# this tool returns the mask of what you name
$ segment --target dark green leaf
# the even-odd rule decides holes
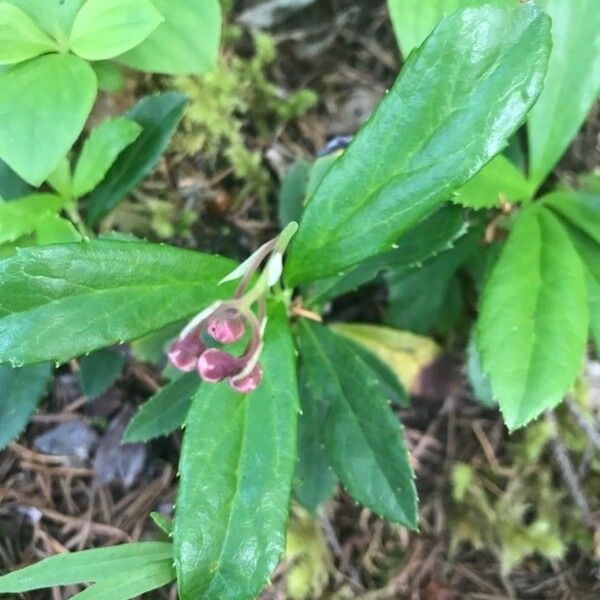
[[[552,19],[552,35],[553,45],[543,91],[531,112],[528,125],[530,164],[530,178],[536,187],[543,181],[560,158],[579,129],[600,92],[600,11],[596,0],[543,0],[542,4]]]
[[[109,389],[119,376],[125,363],[124,357],[115,350],[107,349],[101,349],[81,359],[80,364],[80,380],[84,394],[90,399],[94,399]]]
[[[10,200],[26,196],[31,193],[32,187],[28,184],[9,168],[4,161],[0,160],[0,197],[6,200]]]
[[[473,391],[476,400],[486,407],[495,407],[497,404],[494,398],[489,379],[482,369],[481,360],[477,344],[475,328],[471,333],[467,349],[467,373],[468,379]]]
[[[294,350],[284,305],[278,304],[271,309],[261,361],[265,377],[255,392],[246,396],[235,392],[226,383],[202,386],[194,399],[187,421],[180,465],[180,481],[173,533],[180,597],[195,599],[243,600],[255,598],[277,565],[284,548],[291,486],[296,460],[296,434],[298,403]]]
[[[299,326],[300,353],[311,394],[330,405],[324,424],[325,447],[334,471],[353,497],[385,518],[412,528],[417,526],[417,497],[401,425],[388,403],[371,371],[344,339],[319,325],[301,319]]]
[[[102,579],[82,592],[71,597],[71,600],[117,600],[129,600],[138,597],[142,594],[163,587],[175,579],[175,571],[171,560],[164,560],[159,562],[140,565],[135,570],[117,575],[109,573]]]
[[[200,3],[196,0],[153,0],[154,4],[165,20],[143,43],[124,55],[119,57],[119,61],[133,68],[151,72],[175,75],[203,74],[213,69],[217,63],[218,52],[221,29],[221,8],[218,0],[204,0]]]
[[[329,170],[307,206],[298,233],[292,243],[286,269],[288,283],[295,284],[333,275],[369,257],[391,250],[401,234],[446,200],[472,177],[506,145],[508,139],[521,124],[541,89],[550,46],[550,21],[534,4],[497,2],[482,7],[463,10],[442,21],[420,49],[411,55],[394,86],[348,148]]]
[[[93,582],[106,579],[107,575],[114,576],[131,573],[145,565],[171,559],[173,550],[171,543],[157,542],[140,542],[58,555],[45,559],[29,567],[15,571],[0,578],[0,593],[17,593],[49,587]]]
[[[45,363],[17,369],[4,366],[0,366],[0,410],[0,449],[3,448],[23,431],[44,393],[51,373],[51,368],[49,364]]]
[[[535,206],[519,215],[507,243],[486,284],[482,298],[478,327],[478,345],[484,370],[489,376],[492,388],[509,429],[514,430],[557,404],[573,383],[579,371],[587,337],[588,324],[587,291],[582,264],[565,230],[549,210]]]
[[[127,443],[144,442],[157,437],[168,434],[180,427],[184,422],[193,398],[196,394],[200,385],[200,380],[197,373],[193,372],[185,374],[168,384],[143,404],[130,422],[122,440]]]
[[[324,448],[323,426],[329,407],[327,400],[317,396],[311,389],[301,367],[300,374],[300,405],[301,411],[298,421],[298,461],[296,466],[294,492],[295,499],[312,514],[316,513],[319,506],[331,498],[336,488],[337,478],[332,470]]]
[[[278,213],[280,225],[283,228],[292,221],[298,222],[302,214],[304,200],[308,183],[308,179],[311,169],[311,165],[303,159],[298,159],[292,166],[282,181],[278,199]]]
[[[97,88],[96,77],[89,64],[75,56],[67,54],[50,54],[15,66],[6,71],[0,73],[0,158],[10,166],[19,176],[32,185],[39,186],[51,174],[79,136],[95,100]],[[57,118],[57,107],[60,107],[60,118]]]
[[[87,220],[89,224],[95,225],[115,207],[155,166],[169,143],[182,116],[187,98],[182,94],[174,92],[165,92],[142,98],[138,103],[126,116],[143,126],[142,132],[133,144],[123,151],[107,174],[104,180],[89,197]]]
[[[140,337],[173,322],[191,316],[210,303],[231,293],[231,286],[217,287],[218,281],[232,269],[233,263],[225,259],[161,245],[143,243],[96,240],[92,242],[22,249],[14,256],[0,262],[0,362],[10,361],[18,366],[48,360],[63,361],[115,343]]]
[[[462,208],[450,205],[446,205],[425,218],[402,236],[393,251],[370,258],[343,274],[318,281],[308,287],[307,304],[320,303],[353,290],[377,278],[380,273],[388,269],[399,270],[416,266],[439,253],[452,248],[455,241],[467,232],[469,224],[465,222]]]

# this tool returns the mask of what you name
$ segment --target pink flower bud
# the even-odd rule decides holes
[[[224,344],[230,344],[236,342],[244,335],[245,329],[243,318],[236,312],[231,310],[221,316],[212,317],[208,322],[207,330],[210,335],[217,341]]]
[[[257,363],[253,370],[246,376],[242,378],[236,377],[231,377],[229,380],[230,386],[235,390],[242,393],[249,393],[255,390],[261,382],[263,373],[261,366]]]
[[[193,331],[183,338],[175,340],[171,345],[168,352],[168,357],[171,363],[178,369],[185,372],[192,372],[196,367],[198,358],[205,348],[198,331]]]
[[[235,357],[221,350],[215,348],[211,348],[204,351],[199,358],[197,362],[197,368],[200,375],[204,381],[211,383],[217,383],[240,372],[243,368],[244,364],[243,360]]]

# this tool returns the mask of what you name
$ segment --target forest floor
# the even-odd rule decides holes
[[[377,600],[410,598],[427,600],[478,599],[600,599],[600,493],[598,449],[579,426],[576,403],[549,416],[527,432],[509,437],[497,410],[477,404],[466,380],[461,343],[452,337],[438,340],[446,349],[445,358],[425,375],[428,393],[398,414],[405,425],[420,496],[420,531],[416,534],[382,520],[352,502],[341,489],[315,523],[295,507],[292,526],[301,551],[287,555],[261,599],[286,600],[301,597],[289,587],[292,578],[308,598]],[[200,104],[207,89],[219,94],[226,133],[237,127],[236,137],[207,127],[205,122],[191,119],[158,171],[105,225],[152,239],[242,257],[277,230],[276,205],[278,180],[295,158],[313,159],[332,137],[353,134],[389,87],[401,65],[384,3],[355,0],[314,0],[299,14],[256,15],[243,3],[231,17],[247,24],[268,16],[277,53],[251,66],[256,41],[248,33],[232,34],[222,61],[230,79],[195,88],[189,80],[175,82],[179,88],[196,90]],[[0,570],[26,564],[55,553],[149,538],[158,534],[149,516],[150,511],[172,514],[181,433],[144,445],[120,446],[120,435],[135,409],[164,382],[156,366],[139,360],[127,345],[122,347],[126,365],[115,385],[92,401],[84,395],[79,384],[77,360],[58,368],[50,392],[24,434],[0,454]],[[600,166],[600,110],[596,107],[555,175],[565,179]],[[368,287],[333,304],[326,318],[380,322],[386,299],[383,289]],[[149,77],[137,80],[115,100],[101,102],[101,114],[119,112],[143,92],[173,85],[169,80]],[[600,413],[600,362],[591,353],[580,385],[597,417]],[[23,595],[28,599],[67,599],[74,589],[57,589]],[[312,89],[317,96],[289,100],[301,89]],[[176,599],[174,588],[147,597]],[[246,94],[245,99],[232,107],[228,93]],[[247,86],[273,86],[259,94]],[[74,429],[65,437],[65,423]]]

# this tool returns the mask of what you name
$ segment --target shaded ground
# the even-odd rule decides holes
[[[309,597],[374,600],[412,598],[428,600],[526,598],[563,598],[590,599],[600,597],[600,568],[592,546],[583,552],[572,543],[562,560],[528,557],[508,575],[501,574],[499,545],[475,549],[457,529],[470,514],[476,524],[478,508],[473,498],[456,499],[456,464],[468,465],[484,481],[491,498],[503,498],[507,489],[525,473],[497,412],[475,404],[462,373],[463,357],[455,355],[455,367],[443,375],[430,398],[414,401],[412,409],[402,412],[421,497],[421,531],[418,535],[381,521],[339,492],[321,519],[320,530],[326,542],[326,581],[322,595]],[[238,197],[241,185],[222,156],[209,160],[174,153],[113,220],[116,226],[175,243],[242,256],[276,230],[274,195],[279,174],[298,156],[313,157],[331,136],[352,134],[392,82],[400,64],[383,3],[333,0],[318,2],[298,20],[290,18],[273,29],[279,44],[278,56],[268,73],[284,95],[308,86],[318,93],[318,104],[303,117],[267,132],[258,132],[251,122],[243,122],[243,136],[250,148],[261,153],[268,177],[266,202],[256,196]],[[162,382],[155,368],[135,360],[126,348],[127,367],[115,386],[92,403],[83,396],[76,380],[77,362],[61,367],[50,394],[23,436],[0,455],[0,569],[28,564],[49,554],[158,536],[156,528],[148,518],[150,510],[170,515],[175,494],[175,472],[181,441],[180,433],[114,457],[106,443],[107,425],[112,424],[114,437],[134,407],[152,394]],[[576,507],[572,489],[563,484],[554,449],[566,444],[575,462],[575,476],[586,494],[596,458],[585,435],[575,427],[580,444],[553,437],[535,456],[540,468],[526,476],[546,487],[550,481],[560,534],[593,539],[593,524],[599,522],[598,494],[588,497],[590,514]],[[595,110],[557,172],[562,177],[600,165],[599,110]],[[80,445],[78,456],[52,456],[36,450],[40,435],[66,423],[77,423],[80,432],[93,430],[106,438],[104,444],[97,438]],[[370,291],[337,304],[335,315],[377,321],[386,296]],[[286,574],[295,564],[285,561],[261,598],[287,600]],[[27,594],[26,598],[61,600],[75,590],[56,590]],[[150,77],[123,98],[124,105],[142,89],[165,84]],[[600,395],[599,363],[591,363],[592,391]],[[251,41],[243,36],[233,45],[241,55],[252,53]],[[161,221],[182,223],[181,229],[161,234]],[[565,412],[557,417],[572,431],[574,419]],[[529,506],[523,523],[537,519],[536,506]],[[176,598],[174,588],[147,597]],[[122,467],[118,473],[109,472],[117,459]],[[596,417],[600,406],[600,397],[595,401]],[[98,479],[116,480],[102,485]],[[147,203],[149,198],[164,204]]]

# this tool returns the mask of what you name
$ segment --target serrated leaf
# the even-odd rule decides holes
[[[69,38],[69,49],[84,59],[93,61],[111,59],[124,53],[143,42],[164,20],[162,16],[150,0],[86,0],[74,19]]]
[[[0,3],[0,65],[6,65],[18,63],[27,60],[56,49],[55,43],[50,39],[24,11],[12,4]]]
[[[231,270],[232,262],[226,259],[166,246],[143,243],[97,240],[91,242],[22,249],[14,256],[0,262],[0,362],[10,361],[19,365],[49,360],[64,361],[119,342],[138,338],[175,321],[191,316],[207,305],[231,292],[231,288],[216,285],[223,274]]]
[[[138,597],[142,594],[163,587],[175,579],[175,571],[171,560],[164,560],[160,562],[146,564],[139,566],[133,571],[114,576],[110,574],[85,590],[71,597],[71,600],[115,600],[129,600]]]
[[[104,178],[107,172],[121,152],[135,141],[142,131],[142,127],[136,121],[123,117],[115,117],[104,121],[93,130],[85,142],[77,163],[73,178],[73,196],[78,199],[93,190]]]
[[[482,298],[478,323],[478,345],[484,369],[488,376],[508,428],[513,430],[524,425],[542,412],[555,406],[572,385],[579,370],[587,336],[588,316],[585,279],[581,262],[566,232],[557,219],[546,209],[536,207],[524,211],[517,220],[504,249],[486,284]]]
[[[296,459],[296,432],[298,401],[294,350],[284,305],[276,304],[271,309],[261,361],[265,377],[255,392],[245,396],[235,392],[226,383],[202,386],[194,400],[187,420],[180,466],[180,479],[173,533],[180,596],[194,599],[247,600],[255,598],[277,565],[285,545],[285,534],[292,480]]]
[[[125,363],[124,357],[115,350],[107,349],[102,349],[85,356],[80,361],[80,371],[79,376],[84,394],[90,399],[96,398],[109,389],[119,376]]]
[[[408,56],[413,49],[421,45],[421,44],[443,17],[450,15],[458,9],[468,4],[467,0],[388,0],[388,7],[398,44],[404,57]],[[482,5],[486,0],[481,0]]]
[[[135,121],[142,127],[142,132],[132,145],[121,153],[107,174],[103,182],[89,196],[87,220],[90,225],[95,225],[115,207],[156,165],[169,143],[182,116],[187,98],[182,94],[174,92],[166,92],[142,98],[126,116]]]
[[[323,426],[325,447],[334,471],[353,497],[385,518],[412,528],[417,527],[417,497],[401,425],[381,391],[370,369],[353,351],[343,339],[322,326],[301,319],[299,323],[299,350],[311,392],[330,406]]]
[[[368,259],[344,273],[315,282],[308,287],[306,304],[321,303],[353,290],[376,279],[379,274],[390,269],[397,271],[414,267],[442,252],[452,249],[454,242],[467,233],[470,224],[465,221],[462,207],[447,205],[429,215],[408,231],[400,238],[392,251]]]
[[[14,241],[25,235],[34,232],[45,217],[59,212],[66,205],[66,200],[52,194],[34,194],[23,198],[0,204],[0,244]]]
[[[133,68],[145,71],[175,75],[203,74],[216,67],[221,29],[221,10],[219,0],[203,0],[201,4],[194,0],[152,0],[155,6],[164,18],[164,22],[141,44],[124,55],[119,57],[119,61]]]
[[[463,187],[459,190],[453,198],[454,202],[464,206],[476,209],[498,207],[505,202],[513,203],[525,201],[530,197],[534,190],[532,185],[526,178],[523,172],[501,153],[495,157]]]
[[[552,19],[552,36],[553,44],[543,91],[531,112],[528,123],[530,178],[536,187],[544,180],[568,147],[600,93],[600,11],[596,0],[543,0],[542,4]]]
[[[534,4],[496,2],[481,7],[462,10],[443,20],[420,49],[410,57],[393,87],[347,149],[329,170],[307,205],[299,230],[291,245],[285,272],[289,284],[296,284],[333,275],[367,258],[390,250],[404,232],[448,199],[506,145],[508,139],[521,124],[541,89],[550,46],[550,22]]]
[[[298,420],[298,461],[296,467],[294,482],[294,497],[304,508],[313,514],[317,512],[319,506],[331,498],[336,488],[337,478],[330,466],[328,457],[324,449],[323,424],[329,409],[328,403],[325,399],[314,394],[301,366],[299,379],[300,413]]]
[[[149,564],[172,559],[172,544],[162,542],[139,542],[110,547],[86,550],[80,552],[60,554],[43,560],[33,565],[13,572],[0,578],[0,593],[17,593],[49,587],[87,583],[106,579],[107,575],[113,576],[128,574]]]
[[[197,393],[201,382],[196,372],[184,374],[179,378],[169,383],[142,405],[127,427],[123,439],[125,443],[143,442],[168,434],[180,427],[184,422],[194,397]]]
[[[33,186],[39,186],[54,170],[60,161],[67,153],[81,132],[95,100],[97,88],[96,77],[90,66],[80,58],[67,54],[49,54],[21,64],[0,73],[0,158],[10,166],[20,177]],[[57,107],[60,107],[61,118],[57,118]]]
[[[51,373],[51,368],[49,364],[41,364],[17,369],[0,365],[0,388],[3,392],[0,396],[0,449],[4,448],[8,443],[19,435],[23,431],[44,393]]]

